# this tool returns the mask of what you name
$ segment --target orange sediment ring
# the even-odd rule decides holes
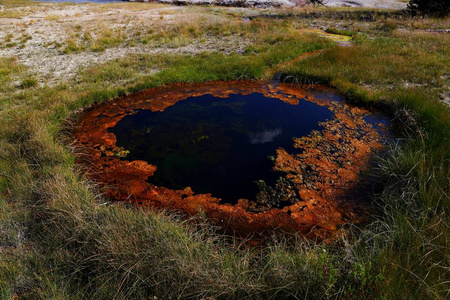
[[[297,85],[249,81],[234,81],[230,82],[210,82],[198,84],[180,84],[150,89],[92,106],[84,111],[74,129],[75,144],[83,155],[78,156],[77,162],[88,168],[89,177],[102,183],[109,199],[120,201],[125,201],[138,205],[181,211],[190,216],[202,212],[214,223],[223,227],[225,231],[243,236],[277,230],[289,232],[298,232],[312,238],[326,238],[335,234],[344,223],[355,220],[345,203],[348,192],[358,184],[361,171],[369,169],[371,156],[384,146],[384,139],[373,126],[365,121],[364,117],[370,115],[369,110],[351,106],[342,101],[319,99]],[[208,94],[226,99],[230,94],[248,94],[257,92],[271,98],[275,98],[294,105],[302,98],[321,106],[325,106],[334,113],[335,118],[321,123],[323,130],[311,132],[308,136],[293,139],[294,147],[299,149],[298,153],[290,154],[278,147],[273,169],[284,172],[286,177],[294,183],[301,201],[282,208],[273,208],[259,212],[252,210],[253,202],[247,199],[239,199],[235,205],[221,203],[219,199],[207,194],[195,194],[190,186],[180,191],[152,185],[146,180],[156,172],[156,167],[145,161],[125,161],[116,154],[122,150],[116,144],[116,136],[107,130],[113,127],[123,118],[140,110],[162,111],[187,98]],[[327,87],[314,86],[327,92]]]

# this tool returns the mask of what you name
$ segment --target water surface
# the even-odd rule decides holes
[[[153,112],[149,110],[140,110],[135,114],[124,117],[111,131],[117,138],[117,145],[130,151],[125,160],[143,160],[159,167],[149,181],[154,184],[175,189],[183,189],[189,185],[196,193],[210,193],[215,197],[222,198],[225,202],[234,203],[241,198],[254,199],[259,189],[255,181],[262,180],[272,185],[280,175],[272,170],[273,164],[271,158],[275,156],[277,147],[281,147],[290,152],[294,150],[292,138],[306,136],[313,130],[321,130],[320,122],[333,118],[333,114],[328,108],[300,99],[297,105],[288,104],[278,99],[270,98],[258,93],[253,93],[246,95],[232,94],[227,98],[221,98],[210,95],[191,97],[177,103],[161,112]]]

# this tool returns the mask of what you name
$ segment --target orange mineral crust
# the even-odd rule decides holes
[[[91,178],[102,183],[108,197],[113,200],[129,202],[138,205],[180,211],[190,216],[202,212],[214,223],[221,226],[226,232],[245,236],[251,234],[262,234],[276,230],[287,232],[298,232],[312,238],[327,238],[334,235],[345,222],[352,221],[352,214],[346,199],[348,192],[358,184],[361,172],[369,168],[371,156],[383,147],[385,140],[372,125],[364,121],[364,117],[370,114],[367,110],[351,106],[342,101],[318,99],[301,86],[288,84],[272,84],[264,82],[241,81],[237,82],[210,82],[190,85],[180,84],[151,89],[92,106],[83,112],[74,130],[75,142],[80,153],[78,163],[86,167]],[[323,130],[311,132],[308,136],[293,139],[294,147],[298,149],[298,153],[290,154],[281,148],[277,149],[273,169],[282,172],[291,185],[279,187],[291,193],[296,193],[300,201],[281,208],[266,207],[252,200],[241,199],[234,205],[224,203],[209,194],[195,194],[191,187],[187,187],[183,190],[174,190],[152,184],[146,181],[156,172],[156,167],[145,161],[127,161],[122,158],[126,155],[126,150],[116,146],[116,136],[107,130],[113,127],[123,118],[140,110],[163,111],[168,107],[188,98],[210,94],[216,97],[226,98],[231,94],[245,94],[262,93],[266,97],[278,99],[295,106],[303,98],[318,105],[326,107],[334,113],[335,118],[321,123]],[[314,86],[324,90],[328,88]]]

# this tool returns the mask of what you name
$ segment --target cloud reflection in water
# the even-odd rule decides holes
[[[252,144],[263,144],[268,142],[272,142],[276,137],[282,133],[282,129],[280,128],[276,128],[278,129],[264,131],[255,133],[250,133],[249,136],[251,145]]]

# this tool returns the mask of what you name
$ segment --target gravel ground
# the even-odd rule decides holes
[[[119,29],[126,37],[135,35],[136,29],[144,23],[148,28],[152,26],[164,26],[184,18],[188,21],[194,15],[201,15],[199,8],[190,6],[168,6],[156,4],[136,5],[119,3],[112,5],[82,4],[77,5],[53,3],[33,4],[25,5],[6,9],[0,4],[0,34],[0,57],[16,57],[19,62],[29,67],[30,72],[34,74],[41,84],[45,83],[51,85],[67,80],[76,75],[80,68],[116,59],[130,54],[179,53],[189,53],[193,54],[205,51],[219,51],[225,53],[235,52],[240,53],[252,42],[244,37],[231,35],[225,37],[209,36],[200,40],[190,40],[188,44],[172,45],[147,45],[139,43],[133,44],[123,43],[99,52],[89,51],[84,51],[80,53],[62,53],[69,39],[79,39],[85,31],[95,32],[98,28]],[[404,8],[407,4],[392,0],[367,0],[341,1],[329,0],[327,6],[352,6],[388,8]],[[261,11],[250,8],[220,8],[227,9],[231,13],[245,10],[245,14],[257,14]],[[250,0],[254,3],[276,1],[283,4],[289,0]],[[206,18],[214,18],[213,14],[208,14]]]
[[[290,7],[304,3],[306,1],[300,0],[158,0],[158,2],[163,3],[188,4],[205,5],[216,4],[214,5],[235,6],[260,7]],[[330,0],[325,0],[324,2],[326,6],[348,7],[370,7],[374,8],[397,9],[403,9],[407,7],[407,2],[396,0]],[[132,1],[147,1],[145,0],[129,0]]]
[[[343,0],[345,1],[339,0],[324,0],[327,1],[326,6],[353,7],[372,7],[376,8],[395,9],[403,9],[407,7],[407,3],[403,1],[393,0]]]
[[[90,4],[72,5],[59,5],[55,3],[45,3],[36,8],[20,7],[16,9],[20,14],[24,12],[25,16],[10,18],[0,18],[0,57],[16,57],[19,62],[29,67],[30,72],[43,84],[53,85],[71,78],[82,68],[109,61],[132,54],[180,53],[193,54],[208,51],[217,51],[225,53],[235,52],[240,53],[252,42],[243,37],[230,35],[225,37],[209,36],[200,40],[193,39],[179,45],[174,45],[170,43],[158,45],[147,45],[140,43],[128,44],[128,37],[133,37],[137,31],[142,31],[153,26],[166,26],[176,22],[188,22],[191,15],[202,16],[194,8],[173,6],[149,5],[149,9],[126,9],[114,7],[102,7]],[[80,53],[63,53],[69,39],[80,39],[84,32],[90,32],[94,35],[100,28],[117,29],[127,37],[125,42],[98,52],[85,50]],[[23,41],[28,36],[29,40]]]

